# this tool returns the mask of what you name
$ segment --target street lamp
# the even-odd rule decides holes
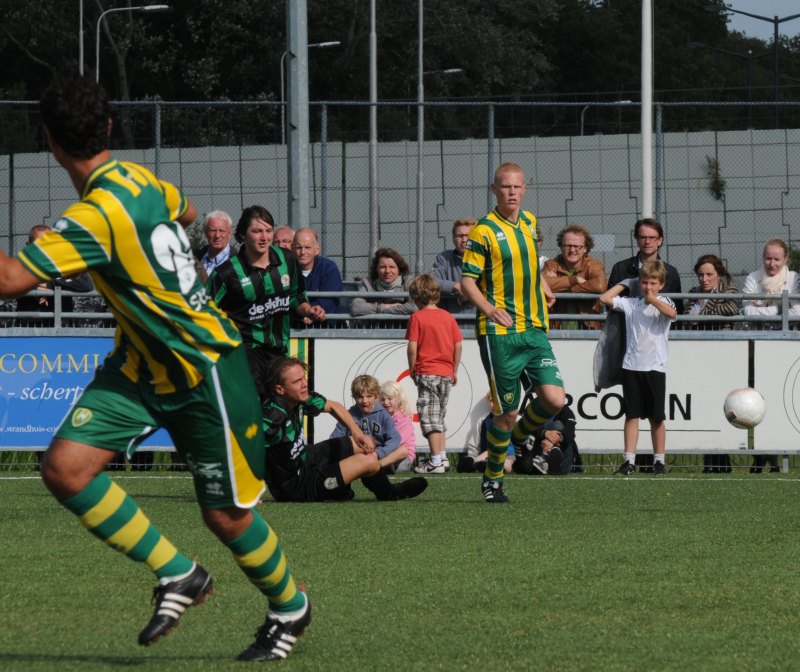
[[[700,42],[688,42],[687,47],[691,49],[707,49],[739,58],[747,59],[747,81],[748,103],[752,103],[752,60],[770,55],[771,52],[765,52],[754,56],[751,49],[745,53],[733,51],[717,47]],[[752,105],[748,105],[748,128],[752,128]]]
[[[115,12],[165,12],[170,10],[170,5],[149,5],[145,6],[140,6],[113,8],[104,11],[99,16],[96,27],[96,82],[99,82],[100,68],[100,29],[103,18],[108,14]],[[81,73],[83,64],[81,62]],[[82,3],[81,8],[82,11]]]
[[[778,47],[779,41],[779,24],[798,18],[800,18],[800,13],[782,17],[775,16],[771,18],[767,16],[759,15],[733,8],[726,4],[722,9],[722,11],[740,14],[768,22],[773,23],[774,29],[774,99],[775,103],[774,114],[774,124],[777,129],[779,122],[779,82],[780,78],[779,69]],[[718,13],[721,8],[717,5],[705,5],[704,10],[714,13]]]
[[[289,52],[287,50],[283,52],[280,61],[280,80],[281,102],[281,145],[286,144],[285,131],[285,58]],[[341,46],[341,41],[325,41],[327,42],[314,43],[306,45],[308,49],[315,48],[329,48]]]

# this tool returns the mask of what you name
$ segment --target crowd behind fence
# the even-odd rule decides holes
[[[34,290],[29,295],[55,297],[53,311],[17,312],[14,300],[0,302],[0,335],[52,335],[62,333],[73,335],[111,335],[115,327],[113,316],[106,310],[104,300],[95,292],[77,294],[57,287],[53,290],[45,289]],[[775,301],[779,306],[777,315],[746,315],[741,311],[734,315],[678,315],[673,336],[712,340],[748,338],[778,338],[800,340],[800,314],[795,315],[789,310],[792,304],[800,301],[800,295],[784,291],[780,295],[759,293],[725,293],[727,299],[744,300],[765,299]],[[409,315],[379,314],[353,316],[348,312],[328,313],[325,322],[308,325],[294,324],[292,331],[293,338],[343,338],[402,337]],[[598,330],[581,327],[584,322],[604,321],[607,314],[550,312],[550,322],[563,321],[578,322],[578,328],[554,328],[549,332],[552,338],[597,339]],[[344,291],[340,292],[308,292],[308,298],[338,298],[345,309],[354,297],[388,300],[408,300],[408,292],[370,292]],[[476,318],[473,312],[454,314],[465,336],[473,336]],[[672,299],[691,300],[720,298],[716,293],[666,293]],[[590,294],[555,293],[555,298],[594,302],[600,295]],[[61,309],[61,301],[66,297],[72,297],[76,304],[70,313]]]
[[[416,104],[389,102],[378,105],[378,241],[429,268],[434,256],[449,245],[450,227],[455,218],[481,216],[493,205],[488,186],[494,166],[511,159],[524,166],[529,182],[524,206],[536,214],[545,239],[543,253],[551,255],[556,232],[574,220],[589,229],[597,240],[595,255],[607,266],[636,252],[631,230],[640,213],[641,155],[637,103],[536,103],[426,102],[426,127],[422,221],[418,221]],[[655,214],[667,230],[661,256],[680,271],[686,287],[693,285],[691,270],[697,257],[712,252],[723,260],[736,281],[760,265],[760,250],[766,238],[779,237],[796,247],[800,241],[800,103],[781,103],[780,129],[763,124],[758,113],[751,128],[747,104],[666,102],[655,105]],[[204,213],[221,208],[235,215],[254,202],[267,206],[281,225],[288,219],[288,156],[279,134],[280,104],[268,102],[183,102],[143,101],[115,104],[124,122],[114,134],[114,154],[152,167],[159,175],[182,186]],[[311,219],[307,224],[319,231],[324,255],[335,260],[346,278],[365,272],[371,252],[368,104],[362,101],[312,103],[312,142],[309,147]],[[0,239],[12,253],[22,247],[33,224],[52,223],[75,197],[73,188],[46,149],[35,104],[29,101],[0,101],[0,212]],[[771,113],[773,103],[753,103],[753,110]]]

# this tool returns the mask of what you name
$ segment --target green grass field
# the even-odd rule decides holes
[[[674,473],[665,477],[580,475],[556,478],[508,477],[511,506],[489,506],[481,501],[478,475],[433,476],[428,491],[418,500],[377,504],[359,484],[355,502],[323,505],[265,504],[259,508],[280,535],[295,574],[314,601],[314,621],[281,670],[637,670],[791,670],[800,667],[799,478],[792,474],[699,475]],[[104,547],[51,498],[33,472],[15,471],[0,475],[0,509],[3,547],[0,553],[0,670],[235,670],[246,664],[232,662],[263,619],[264,602],[231,561],[227,551],[202,527],[189,478],[183,474],[115,475],[156,523],[183,551],[200,559],[216,578],[216,591],[206,604],[188,611],[177,631],[147,650],[136,645],[136,635],[151,614],[150,596],[154,583],[149,571]]]

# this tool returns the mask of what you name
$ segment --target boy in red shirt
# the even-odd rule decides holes
[[[461,358],[463,337],[456,321],[450,313],[438,307],[440,296],[440,286],[430,274],[421,274],[414,279],[409,288],[410,297],[420,309],[410,316],[406,333],[409,370],[418,390],[417,408],[422,432],[430,445],[430,458],[421,462],[415,469],[416,473],[439,474],[446,471],[444,417],[451,387],[457,383],[457,372]]]

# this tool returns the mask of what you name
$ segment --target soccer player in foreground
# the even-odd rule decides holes
[[[522,168],[517,164],[503,163],[496,170],[491,187],[498,205],[471,230],[462,264],[462,290],[479,311],[476,331],[482,362],[489,380],[495,414],[488,431],[488,457],[481,490],[487,503],[505,503],[509,500],[503,489],[504,464],[510,441],[521,448],[529,436],[563,408],[565,397],[561,375],[546,333],[548,326],[548,305],[552,305],[554,298],[540,272],[535,215],[521,209],[526,183]],[[517,416],[521,401],[520,382],[527,391],[532,388],[537,395],[517,421]]]
[[[212,590],[212,579],[203,567],[179,551],[147,518],[130,496],[103,471],[106,464],[120,451],[131,456],[140,442],[161,426],[167,429],[177,450],[189,466],[205,524],[232,551],[235,561],[270,603],[266,619],[253,644],[239,655],[239,660],[283,660],[311,619],[311,604],[294,582],[274,530],[253,510],[264,490],[264,445],[258,400],[237,329],[208,297],[196,273],[189,242],[182,226],[195,220],[196,208],[179,190],[138,165],[114,160],[108,150],[111,123],[105,90],[87,78],[56,81],[43,93],[40,106],[50,150],[67,172],[81,199],[67,209],[49,232],[22,250],[14,260],[0,251],[0,296],[20,296],[42,282],[88,270],[118,323],[114,349],[57,430],[41,465],[44,482],[59,502],[78,517],[83,525],[106,544],[150,568],[159,580],[154,592],[155,612],[138,637],[145,647],[171,631],[189,606],[202,602]]]

